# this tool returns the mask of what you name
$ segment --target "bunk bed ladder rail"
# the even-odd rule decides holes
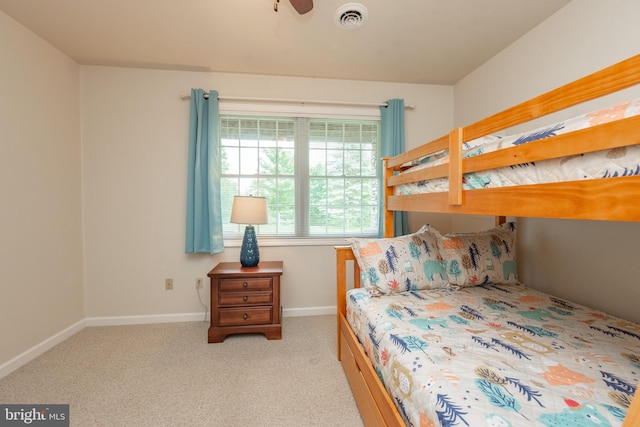
[[[449,133],[449,189],[448,198],[449,204],[457,206],[462,205],[462,191],[463,177],[462,160],[463,128],[456,128]]]

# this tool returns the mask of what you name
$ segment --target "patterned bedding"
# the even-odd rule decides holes
[[[620,426],[635,392],[640,376],[640,326],[636,324],[518,285],[484,285],[471,287],[398,293],[373,297],[367,289],[349,290],[347,313],[348,320],[408,426],[419,426]]]
[[[601,151],[580,155],[529,163],[476,173],[468,173],[463,176],[463,190],[473,189],[590,179],[634,175],[640,174],[640,145]],[[467,158],[482,154],[589,127],[640,114],[640,100],[634,100],[531,131],[506,137],[492,136],[483,137],[463,144],[463,157]],[[448,191],[448,180],[443,178],[400,185],[395,187],[395,194],[412,194]],[[434,166],[448,161],[448,153],[444,151],[422,159],[408,171]]]

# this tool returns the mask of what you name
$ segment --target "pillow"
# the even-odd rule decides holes
[[[449,283],[463,287],[473,286],[483,284],[495,284],[500,283],[513,284],[517,282],[515,255],[516,225],[514,221],[486,231],[474,233],[459,233],[440,235],[438,241],[439,251],[446,262],[446,270]]]
[[[373,294],[385,294],[408,291],[443,288],[448,287],[447,277],[443,260],[438,251],[437,236],[430,231],[430,227],[426,224],[416,233],[393,238],[381,239],[372,239],[356,238],[348,239],[360,268],[361,284]]]

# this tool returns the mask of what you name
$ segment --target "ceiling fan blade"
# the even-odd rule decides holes
[[[312,10],[313,8],[313,0],[290,0],[291,3],[295,10],[300,14],[304,14]]]

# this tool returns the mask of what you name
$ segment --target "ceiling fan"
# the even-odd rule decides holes
[[[300,14],[305,14],[313,9],[313,0],[289,0],[295,10]],[[278,5],[281,0],[275,0],[274,7],[274,11],[278,12]]]

